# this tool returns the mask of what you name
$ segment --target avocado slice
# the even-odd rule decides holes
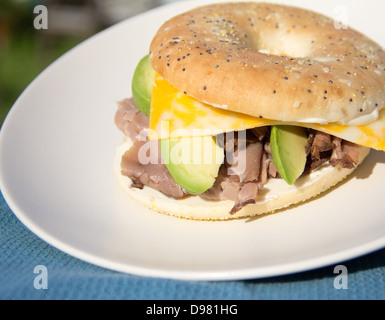
[[[132,83],[132,93],[135,104],[140,111],[145,114],[149,116],[151,107],[152,88],[155,76],[155,71],[152,67],[150,61],[150,57],[151,56],[147,55],[141,59],[136,68],[133,76]]]
[[[218,175],[219,170],[224,160],[224,149],[219,146],[216,142],[215,137],[209,136],[185,137],[166,139],[162,139],[160,144],[163,160],[174,180],[188,192],[193,195],[202,194],[213,186]]]
[[[306,129],[295,126],[272,126],[270,139],[273,161],[281,177],[291,186],[302,174],[305,168],[307,160],[306,147],[308,143],[308,139]]]

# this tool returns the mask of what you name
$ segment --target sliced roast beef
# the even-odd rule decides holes
[[[187,193],[173,178],[164,164],[162,164],[159,148],[159,141],[140,141],[136,140],[131,148],[123,155],[121,163],[121,174],[128,177],[133,181],[132,187],[137,188],[141,188],[145,185],[157,190],[170,197],[177,199],[184,197]],[[148,148],[149,147],[144,145],[149,143],[152,148],[156,148],[159,156],[158,161],[152,161],[155,163],[144,163],[139,159],[140,149],[144,147]]]
[[[173,179],[167,168],[162,162],[158,141],[150,141],[147,139],[149,124],[149,117],[138,110],[135,105],[132,99],[126,99],[118,103],[118,109],[115,116],[115,123],[120,130],[133,141],[133,145],[123,156],[121,162],[121,174],[130,178],[133,182],[131,187],[136,188],[141,188],[148,186],[161,192],[167,196],[179,199],[187,194],[185,190]]]
[[[270,128],[265,126],[266,127],[259,127],[251,129],[251,130],[257,138],[260,142],[265,141],[270,138]]]
[[[308,146],[306,151],[308,155],[308,163],[307,168],[304,172],[308,173],[312,172],[318,169],[323,165],[328,162],[332,153],[333,147],[332,140],[330,135],[325,133],[313,130],[309,130]]]
[[[256,143],[251,143],[245,147],[239,148],[234,152],[234,164],[228,164],[228,170],[230,175],[235,175],[239,177],[241,183],[245,182],[258,181],[260,175],[260,171],[262,163],[262,156],[264,152],[262,143],[258,142],[254,142]]]
[[[231,214],[235,214],[246,206],[250,204],[255,204],[256,200],[258,196],[258,193],[261,187],[259,183],[253,182],[249,182],[242,185],[238,194],[238,198],[234,205],[234,206],[230,212]]]
[[[235,202],[230,214],[234,214],[242,209],[243,207],[256,201],[260,187],[259,181],[245,182],[240,182],[239,176],[235,175],[230,175],[227,168],[224,164],[220,170],[217,178],[215,182],[213,187],[208,190],[204,193],[199,196],[203,199],[213,201],[230,200]]]
[[[264,149],[268,156],[269,157],[265,160],[267,167],[268,165],[268,176],[272,177],[273,178],[278,178],[280,177],[277,169],[274,163],[273,164],[272,156],[271,152],[270,141],[266,141],[264,144]]]
[[[315,131],[313,135],[314,135],[310,150],[311,155],[314,159],[318,159],[316,160],[323,158],[323,154],[327,153],[331,153],[333,147],[331,137],[330,135],[322,132],[316,131]]]
[[[359,161],[360,147],[353,143],[343,140],[339,138],[333,137],[332,141],[333,143],[333,151],[330,160],[330,164],[333,166],[340,166],[343,168],[351,169],[355,168]]]
[[[269,154],[265,149],[262,135],[258,134],[252,135],[248,134],[241,136],[233,134],[226,138],[224,144],[226,159],[220,170],[219,174],[213,187],[201,195],[202,198],[208,200],[231,200],[235,202],[234,206],[231,211],[233,215],[247,205],[255,203],[260,189],[262,189],[267,182],[269,177],[278,177],[277,172]],[[266,129],[259,132],[266,132]]]
[[[355,167],[358,165],[359,161],[360,152],[361,148],[360,146],[354,143],[347,141],[343,141],[343,143],[342,145],[344,154],[348,157],[350,161],[348,167],[351,166],[352,163],[354,168]]]
[[[122,101],[118,102],[118,109],[115,115],[115,123],[119,130],[120,130],[127,136],[132,140],[137,140],[140,135],[145,135],[148,130],[149,126],[149,117],[138,110],[134,103],[133,98],[129,99],[126,99]]]
[[[234,175],[229,175],[226,165],[222,165],[219,171],[218,176],[212,188],[211,188],[199,196],[203,199],[215,201],[225,200],[229,200],[236,201],[238,193],[239,193],[240,185],[239,177]]]
[[[263,153],[261,157],[261,167],[260,174],[258,178],[258,181],[261,187],[263,187],[267,182],[269,178],[269,172],[270,160],[267,153]]]

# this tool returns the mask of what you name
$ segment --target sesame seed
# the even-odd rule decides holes
[[[302,103],[300,102],[302,101],[296,101],[293,106],[295,109],[298,109]]]

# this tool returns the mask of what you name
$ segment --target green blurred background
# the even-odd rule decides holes
[[[0,0],[0,127],[8,112],[18,97],[33,79],[51,63],[70,49],[94,34],[105,28],[129,17],[163,4],[179,0]],[[39,5],[44,5],[48,12],[48,28],[38,30],[34,29],[34,19],[38,17],[38,13],[34,13],[34,8]]]

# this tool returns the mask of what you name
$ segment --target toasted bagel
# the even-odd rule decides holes
[[[360,119],[373,119],[364,115],[377,114],[384,106],[385,66],[385,52],[379,45],[364,35],[352,29],[336,28],[333,19],[311,11],[282,5],[250,2],[241,3],[237,2],[208,5],[187,12],[170,19],[159,29],[150,46],[152,64],[155,70],[177,89],[200,101],[219,107],[257,117],[289,122],[336,123],[348,124]]]

